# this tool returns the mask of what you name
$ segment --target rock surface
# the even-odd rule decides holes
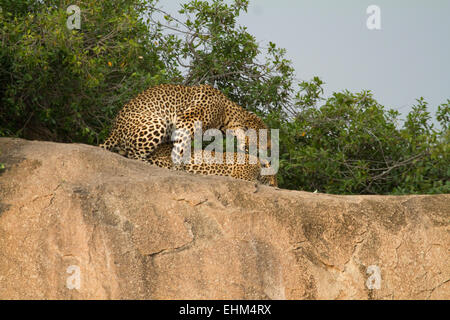
[[[0,138],[0,161],[7,167],[0,175],[0,299],[312,299],[450,299],[450,227],[450,195],[420,196],[340,196],[283,190],[225,177],[200,176],[158,168],[90,146]]]

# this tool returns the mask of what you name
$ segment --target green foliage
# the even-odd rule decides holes
[[[371,92],[352,93],[347,91],[335,93],[326,100],[323,96],[323,82],[318,78],[299,83],[298,90],[290,61],[285,58],[285,51],[271,42],[265,48],[236,21],[248,8],[248,0],[225,1],[221,0],[203,1],[193,0],[181,6],[177,16],[165,12],[155,0],[82,1],[30,0],[0,0],[0,136],[14,136],[37,139],[97,144],[105,139],[114,116],[128,100],[147,87],[165,82],[191,84],[208,83],[218,88],[234,101],[262,116],[271,128],[280,129],[280,186],[291,189],[346,194],[450,193],[449,145],[450,100],[438,107],[436,117],[441,129],[435,129],[425,101],[420,97],[402,125],[397,112],[386,109],[374,99]],[[81,10],[81,30],[69,30],[66,26],[68,5],[77,4]]]
[[[448,103],[440,106],[437,119],[441,122],[442,130],[434,130],[426,103],[421,97],[408,115],[403,127],[399,127],[398,112],[391,110],[387,110],[374,99],[370,90],[355,94],[347,91],[336,93],[326,100],[320,96],[323,92],[321,79],[315,78],[310,82],[302,82],[296,98],[296,104],[299,110],[294,119],[288,120],[278,115],[271,115],[268,119],[272,126],[280,128],[280,185],[286,188],[342,194],[371,194],[446,193],[450,192],[450,164],[448,119],[449,115]]]
[[[158,49],[149,35],[148,26],[140,19],[145,7],[141,1],[133,0],[125,0],[112,2],[88,0],[76,3],[81,7],[81,30],[70,30],[65,26],[69,15],[66,10],[74,1],[14,1],[0,1],[2,9],[0,16],[0,98],[2,109],[0,116],[0,135],[11,135],[61,141],[77,141],[89,143],[96,143],[105,137],[112,117],[125,102],[144,88],[167,80],[167,70],[158,57]]]
[[[229,5],[220,0],[212,1],[192,1],[183,5],[179,12],[182,18],[175,18],[166,12],[153,5],[150,19],[155,28],[155,37],[160,37],[159,42],[164,47],[169,60],[184,72],[184,83],[189,85],[203,83],[209,84],[218,88],[234,101],[250,110],[264,113],[275,110],[280,110],[289,104],[294,72],[289,62],[284,56],[286,50],[276,47],[275,43],[269,43],[268,48],[263,48],[245,28],[236,24],[237,19],[242,13],[247,11],[248,1],[244,0],[236,1]],[[168,34],[165,30],[174,31]]]

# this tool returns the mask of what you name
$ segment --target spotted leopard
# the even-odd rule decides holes
[[[256,157],[248,154],[243,154],[244,160],[239,164],[238,153],[234,152],[231,158],[233,163],[227,163],[227,152],[220,153],[215,151],[207,152],[203,150],[199,155],[199,163],[195,163],[195,152],[191,152],[190,162],[184,164],[184,170],[191,173],[207,175],[229,176],[238,179],[250,181],[257,181],[270,186],[277,186],[277,182],[276,175],[261,175],[261,166],[268,167],[260,162]],[[172,168],[172,160],[171,155],[173,143],[163,143],[158,146],[154,153],[148,156],[145,161],[153,165],[165,168]],[[222,160],[219,164],[217,160]]]
[[[130,158],[145,161],[148,156],[153,153],[159,144],[171,141],[173,132],[177,129],[178,134],[174,141],[173,160],[175,165],[179,165],[182,160],[183,150],[188,147],[196,129],[196,123],[200,122],[204,131],[214,128],[224,131],[228,130],[239,132],[241,141],[248,143],[260,143],[254,138],[242,135],[242,130],[253,129],[257,132],[256,139],[259,135],[259,130],[268,128],[263,121],[256,115],[246,110],[226,97],[222,92],[208,85],[191,86],[164,84],[147,89],[125,105],[115,118],[110,135],[100,147],[112,151],[116,151]],[[271,147],[269,142],[265,147]]]

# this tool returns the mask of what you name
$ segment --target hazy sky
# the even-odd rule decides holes
[[[265,44],[271,41],[287,50],[287,57],[292,60],[298,79],[308,80],[317,75],[326,83],[325,89],[327,94],[345,89],[352,91],[371,90],[378,101],[387,107],[398,110],[403,114],[408,112],[415,99],[423,96],[428,102],[433,115],[438,105],[450,98],[450,0],[338,0],[250,0],[249,10],[239,20],[257,40]],[[365,24],[369,15],[365,12],[369,5],[377,5],[381,10],[381,30],[369,30]],[[170,12],[176,12],[180,4],[188,1],[161,0],[160,5]]]

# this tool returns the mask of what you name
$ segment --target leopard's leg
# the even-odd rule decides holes
[[[114,150],[118,143],[117,144],[117,139],[113,131],[107,139],[106,139],[104,143],[100,144],[99,143],[99,147],[105,149],[109,151],[114,151]]]
[[[177,170],[181,170],[184,168],[184,164],[188,163],[190,161],[191,137],[191,131],[184,128],[177,128],[173,135],[174,146],[171,153],[171,157],[173,164],[173,168]]]
[[[147,162],[148,158],[166,138],[167,132],[167,120],[163,118],[148,117],[140,121],[139,125],[129,129],[126,140],[124,144],[127,157]]]
[[[105,141],[103,144],[99,144],[99,147],[109,151],[118,153],[123,156],[128,157],[128,156],[123,144],[121,144],[122,139],[120,138],[120,134],[118,134],[113,128],[113,130],[110,135]]]
[[[191,144],[196,132],[201,131],[198,133],[202,134],[202,122],[197,120],[192,119],[192,113],[188,113],[177,120],[176,129],[172,137],[172,141],[174,142],[174,146],[172,152],[172,159],[175,169],[179,170],[184,168],[184,164],[190,163],[192,159],[191,156]]]

